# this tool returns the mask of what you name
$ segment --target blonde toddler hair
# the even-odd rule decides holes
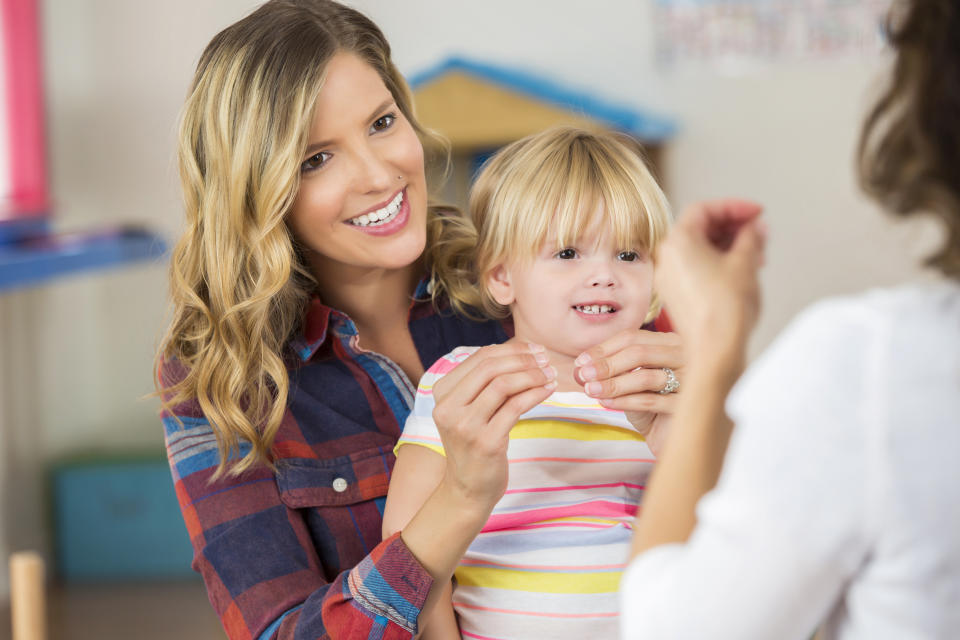
[[[485,285],[488,275],[498,265],[511,260],[533,259],[546,242],[553,240],[557,246],[572,244],[594,226],[598,211],[620,247],[640,250],[651,256],[665,235],[671,220],[669,204],[647,165],[640,144],[624,134],[558,126],[504,146],[483,165],[469,194],[469,218],[449,217],[428,242],[429,259],[433,267],[434,297],[446,295],[455,311],[476,318],[504,318],[510,310],[495,301]],[[659,313],[660,305],[655,294],[646,321],[652,320]]]

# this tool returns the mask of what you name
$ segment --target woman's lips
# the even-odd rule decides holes
[[[398,195],[401,199],[397,210],[383,221],[375,221],[364,224],[360,224],[350,221],[344,223],[356,230],[369,235],[380,236],[386,236],[394,234],[404,228],[409,220],[410,208],[409,199],[405,188]],[[385,206],[370,213],[375,213],[380,210],[388,210],[393,200]],[[365,214],[350,220],[362,219],[372,214]]]

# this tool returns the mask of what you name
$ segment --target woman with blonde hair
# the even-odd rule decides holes
[[[179,161],[186,208],[186,228],[171,257],[172,322],[157,357],[168,457],[183,515],[211,601],[230,638],[357,637],[409,638],[417,633],[420,614],[430,608],[500,495],[507,467],[505,453],[480,436],[507,423],[543,398],[549,371],[537,358],[539,346],[518,343],[484,347],[466,363],[461,388],[437,387],[437,404],[450,418],[437,425],[450,455],[440,484],[401,532],[381,541],[381,513],[394,458],[392,451],[426,365],[459,344],[493,345],[509,338],[509,322],[476,320],[453,313],[444,299],[432,300],[428,290],[430,265],[423,252],[444,218],[458,215],[428,205],[421,130],[412,113],[409,92],[380,30],[362,14],[330,0],[272,0],[217,35],[202,54],[181,119]],[[680,351],[673,340],[635,330],[612,346],[594,375],[624,406],[648,406],[657,384],[633,371],[649,357],[634,347],[655,343],[657,364],[680,370]],[[669,412],[670,402],[657,402],[659,412]]]
[[[860,144],[861,182],[890,212],[911,219],[930,213],[942,221],[946,239],[928,261],[942,276],[936,281],[909,284],[819,303],[803,313],[733,387],[745,364],[745,343],[759,308],[756,272],[762,258],[764,234],[756,204],[730,201],[692,207],[662,245],[657,282],[691,356],[669,437],[650,484],[634,541],[635,558],[622,583],[623,638],[808,639],[821,624],[824,639],[944,639],[960,637],[960,427],[960,74],[960,7],[955,0],[896,0],[888,21],[888,37],[897,54],[891,84],[866,120]]]

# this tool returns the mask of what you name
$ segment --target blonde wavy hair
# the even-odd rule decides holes
[[[482,167],[470,192],[468,217],[449,217],[428,241],[428,251],[433,270],[433,297],[446,296],[456,312],[476,318],[504,318],[510,310],[494,300],[485,283],[492,269],[506,261],[532,259],[552,236],[558,247],[573,243],[595,225],[597,211],[619,246],[639,249],[652,256],[672,221],[668,202],[646,163],[642,149],[635,140],[623,134],[570,127],[556,127],[509,144],[490,158]],[[655,292],[646,321],[654,319],[660,311],[660,305]]]
[[[272,0],[215,36],[201,56],[180,120],[178,162],[186,213],[186,229],[173,250],[169,268],[172,319],[157,355],[157,386],[165,411],[187,402],[196,402],[216,434],[221,459],[216,474],[239,474],[257,464],[271,464],[270,450],[286,409],[289,382],[285,360],[287,342],[299,327],[316,284],[284,219],[298,194],[301,166],[317,97],[323,85],[327,63],[338,52],[352,52],[373,67],[421,138],[433,139],[415,120],[409,88],[390,58],[390,48],[380,29],[363,14],[330,0]],[[251,444],[249,451],[241,456],[241,441]]]

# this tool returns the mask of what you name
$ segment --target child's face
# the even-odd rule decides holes
[[[511,307],[517,337],[541,344],[553,352],[573,357],[622,330],[640,328],[649,310],[652,296],[653,264],[649,256],[634,248],[616,246],[610,233],[594,233],[569,246],[559,247],[548,241],[531,262],[513,262],[494,269],[487,281],[490,292],[497,301]]]

